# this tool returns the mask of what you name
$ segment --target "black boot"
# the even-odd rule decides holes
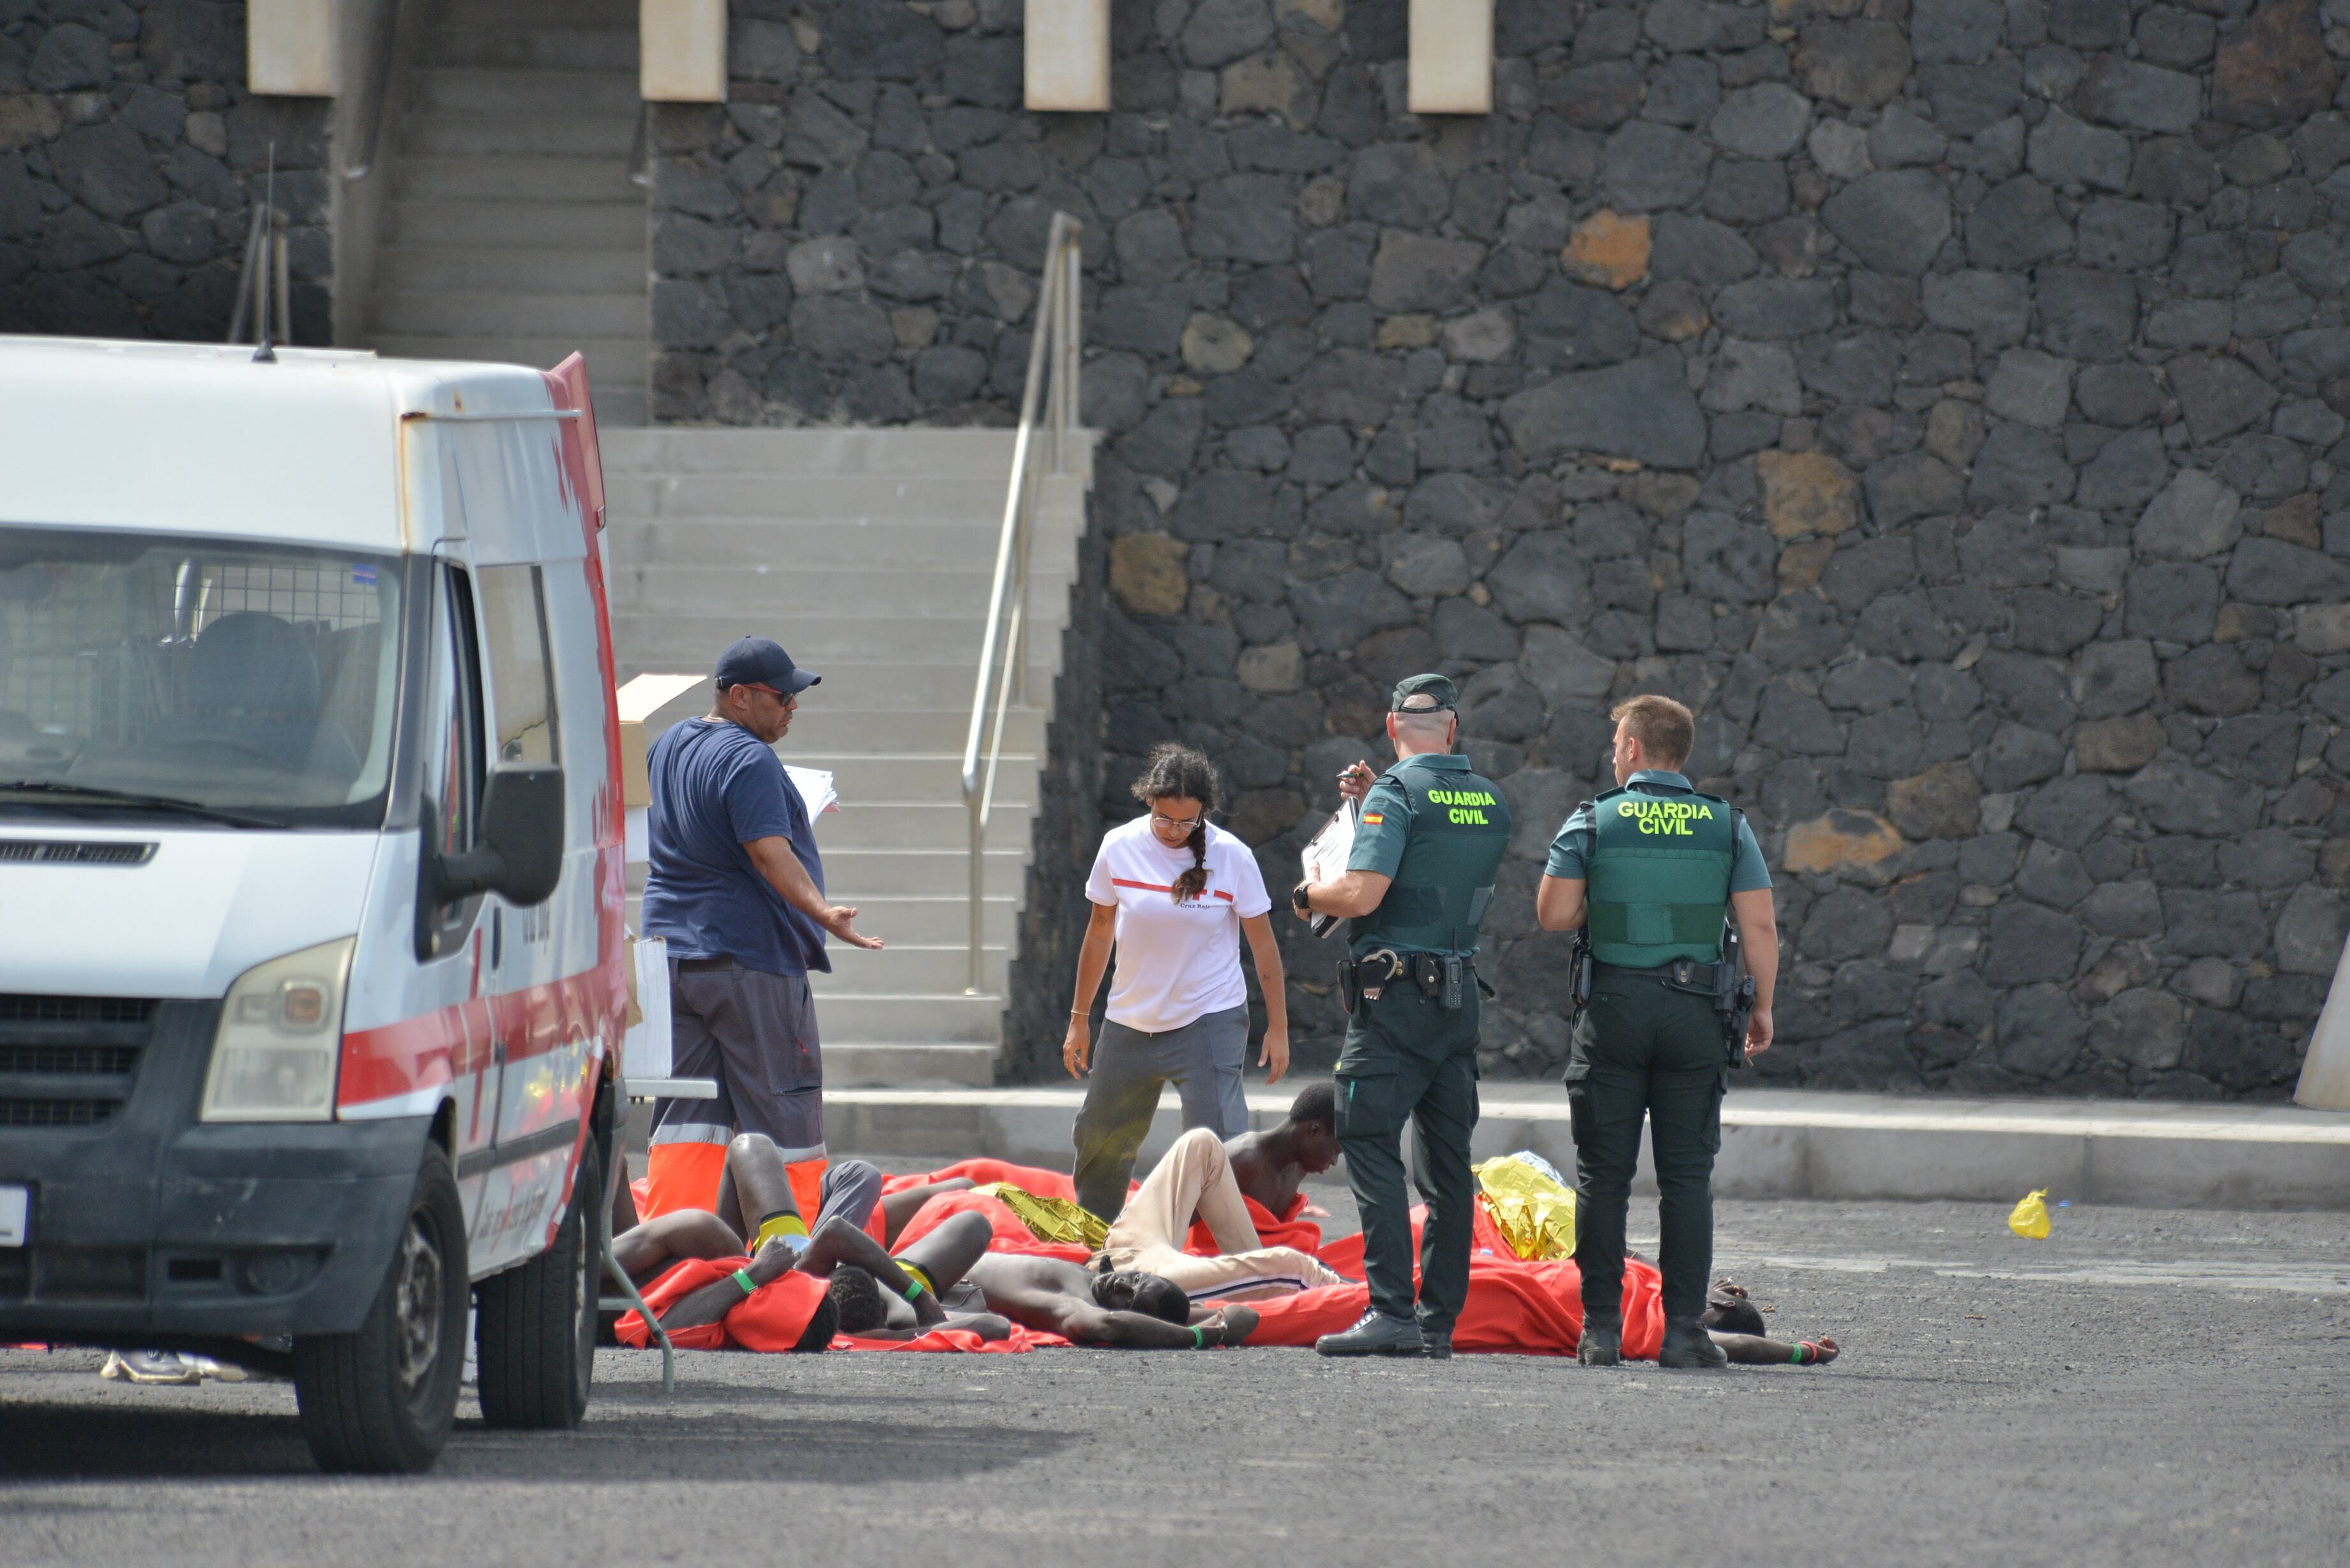
[[[1581,1365],[1587,1366],[1612,1366],[1619,1365],[1621,1360],[1621,1337],[1620,1318],[1601,1319],[1586,1314],[1577,1345],[1577,1358]]]
[[[1679,1321],[1669,1320],[1659,1358],[1659,1366],[1667,1368],[1707,1368],[1727,1366],[1728,1358],[1724,1351],[1713,1342],[1711,1335],[1700,1321],[1692,1319]]]

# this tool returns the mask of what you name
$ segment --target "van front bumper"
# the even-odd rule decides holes
[[[350,1333],[359,1325],[385,1276],[413,1193],[430,1117],[306,1124],[199,1124],[195,1117],[219,1004],[168,1002],[159,1004],[130,1096],[109,1119],[93,1127],[0,1127],[0,1183],[29,1189],[26,1245],[0,1249],[0,1339],[135,1343],[141,1334],[175,1338]]]

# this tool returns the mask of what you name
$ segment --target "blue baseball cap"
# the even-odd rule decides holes
[[[741,684],[766,687],[783,695],[794,695],[819,682],[822,677],[795,666],[785,649],[770,639],[747,636],[737,640],[720,655],[714,671],[715,684],[722,689]]]

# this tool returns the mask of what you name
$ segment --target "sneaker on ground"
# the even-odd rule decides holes
[[[100,1376],[125,1379],[134,1384],[152,1386],[193,1385],[202,1382],[203,1373],[187,1358],[176,1352],[146,1350],[111,1354],[106,1366],[100,1369]]]

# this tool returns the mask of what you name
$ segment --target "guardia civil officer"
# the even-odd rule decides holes
[[[1751,828],[1726,801],[1696,792],[1680,772],[1694,742],[1690,710],[1664,696],[1642,695],[1617,705],[1613,765],[1619,787],[1577,808],[1555,836],[1537,896],[1537,919],[1545,930],[1587,929],[1592,983],[1574,1031],[1566,1080],[1577,1167],[1576,1245],[1585,1316],[1578,1357],[1587,1366],[1618,1363],[1627,1209],[1644,1116],[1648,1122],[1660,1198],[1660,1267],[1666,1329],[1659,1363],[1668,1367],[1721,1366],[1727,1360],[1702,1326],[1712,1259],[1711,1166],[1720,1143],[1720,1111],[1733,1052],[1754,1055],[1770,1045],[1777,944],[1770,877]],[[1733,921],[1753,983],[1752,1008],[1738,1038],[1734,1011],[1718,993],[1726,919]]]
[[[1339,977],[1350,1016],[1336,1072],[1337,1131],[1363,1222],[1370,1309],[1353,1329],[1320,1338],[1322,1355],[1451,1355],[1452,1326],[1467,1300],[1473,1186],[1468,1158],[1476,1118],[1480,988],[1473,963],[1479,929],[1512,828],[1499,789],[1452,752],[1458,731],[1456,687],[1442,675],[1420,674],[1395,686],[1386,728],[1399,761],[1372,784],[1363,763],[1342,774],[1341,790],[1363,803],[1348,870],[1332,881],[1299,886],[1292,898],[1297,913],[1350,916],[1349,955]],[[1420,1254],[1421,1288],[1415,1306],[1409,1209],[1399,1140],[1407,1116],[1416,1127],[1415,1180],[1430,1208]]]

